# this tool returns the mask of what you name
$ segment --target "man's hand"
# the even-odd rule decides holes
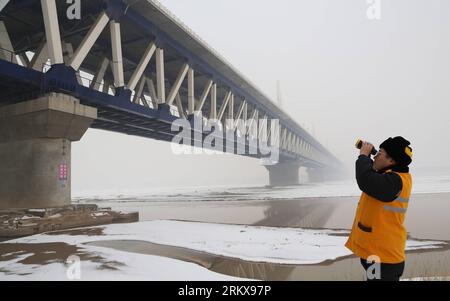
[[[365,142],[364,141],[360,150],[360,155],[364,155],[370,157],[372,150],[374,146],[371,143]]]

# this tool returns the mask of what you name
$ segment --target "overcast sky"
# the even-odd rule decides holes
[[[450,78],[450,0],[381,0],[380,20],[370,20],[367,15],[369,4],[364,0],[162,0],[163,4],[266,94],[275,100],[277,79],[281,82],[284,109],[299,123],[314,133],[316,138],[352,170],[358,153],[354,148],[356,138],[363,138],[378,146],[386,137],[401,135],[411,141],[414,154],[412,170],[430,166],[444,166],[450,170],[449,148],[450,126],[449,110]],[[257,160],[234,156],[176,156],[171,153],[170,144],[156,141],[100,131],[89,130],[82,141],[73,144],[73,190],[96,188],[123,187],[169,186],[233,184],[268,184],[268,174]]]

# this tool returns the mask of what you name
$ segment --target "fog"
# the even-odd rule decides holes
[[[411,141],[414,155],[411,173],[418,174],[427,168],[450,170],[450,161],[448,157],[450,126],[449,110],[450,80],[450,2],[446,0],[381,0],[380,20],[370,20],[367,15],[369,5],[366,0],[213,0],[163,0],[163,4],[266,94],[276,102],[277,80],[281,83],[283,110],[315,136],[323,145],[343,162],[351,175],[358,152],[353,146],[357,137],[370,141],[377,147],[386,138],[400,135]],[[72,182],[74,191],[83,189],[134,188],[165,186],[268,184],[268,174],[258,160],[229,155],[174,155],[168,143],[90,129],[80,142],[73,143],[72,156]]]

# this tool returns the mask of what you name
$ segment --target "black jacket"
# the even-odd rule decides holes
[[[403,187],[401,178],[397,173],[389,172],[385,173],[386,170],[376,171],[372,169],[373,163],[371,158],[364,155],[360,155],[356,162],[356,179],[360,189],[367,194],[383,202],[392,202],[398,197]],[[401,172],[409,172],[405,170]]]

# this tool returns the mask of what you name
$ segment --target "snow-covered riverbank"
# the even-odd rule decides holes
[[[297,265],[304,264],[317,264],[347,256],[352,254],[343,246],[349,233],[345,230],[318,230],[291,228],[263,227],[160,220],[128,224],[118,224],[50,233],[32,236],[0,243],[0,280],[67,280],[67,273],[73,273],[80,266],[81,280],[239,280],[241,279],[216,273],[196,264],[165,257],[123,251],[108,247],[94,246],[96,242],[114,241],[143,242],[179,247],[225,257],[237,258],[247,261]],[[448,247],[446,242],[408,240],[407,250],[439,249]],[[67,263],[67,259],[77,259],[81,260],[79,265]]]

